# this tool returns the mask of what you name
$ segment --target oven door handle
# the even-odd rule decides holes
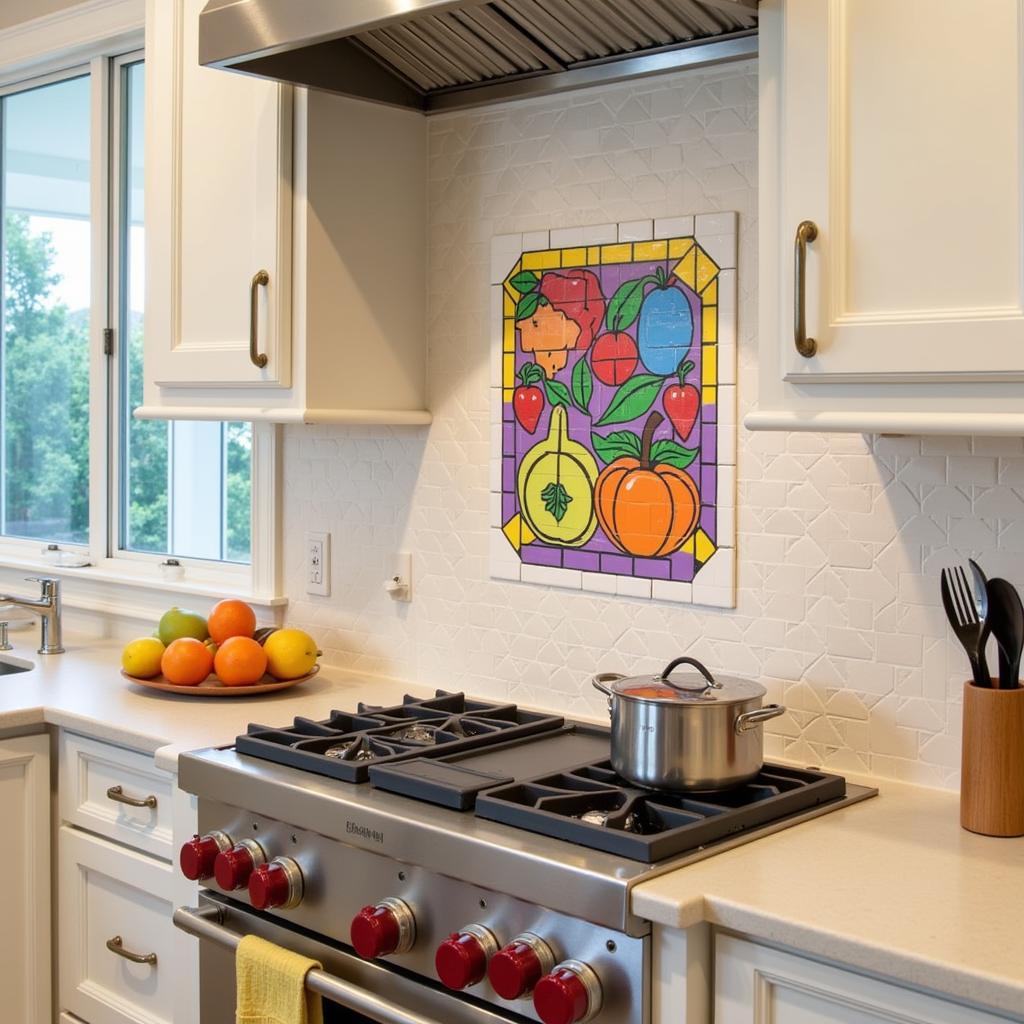
[[[308,989],[333,1002],[382,1024],[440,1024],[436,1019],[395,1007],[374,994],[319,969],[311,969],[306,976],[306,985]],[[205,939],[235,951],[243,937],[222,925],[223,913],[219,907],[205,908],[178,907],[173,913],[173,923],[179,929],[200,939]]]

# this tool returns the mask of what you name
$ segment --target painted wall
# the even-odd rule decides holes
[[[602,700],[587,683],[593,670],[648,671],[685,651],[719,670],[761,677],[790,712],[769,726],[768,753],[804,762],[951,787],[958,779],[960,693],[967,662],[950,637],[938,600],[938,570],[955,552],[1024,584],[1024,440],[872,439],[853,436],[739,434],[738,609],[708,610],[491,581],[488,577],[488,490],[489,244],[492,234],[719,210],[740,212],[739,285],[740,415],[756,398],[756,65],[750,63],[436,119],[430,121],[430,391],[436,420],[429,431],[291,427],[286,430],[285,554],[291,621],[313,630],[333,660],[366,670],[577,713],[602,714]],[[314,599],[303,594],[303,530],[328,530],[334,535],[333,596]],[[381,587],[395,551],[413,551],[414,602],[394,603]]]
[[[17,24],[75,6],[81,0],[4,0],[0,5],[0,30],[10,27]]]

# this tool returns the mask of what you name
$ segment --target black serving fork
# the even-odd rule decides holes
[[[988,673],[984,649],[984,644],[988,632],[983,621],[979,617],[971,586],[962,567],[958,566],[951,568],[944,568],[941,573],[941,593],[944,609],[955,634],[964,648],[970,662],[974,683],[980,687],[991,688],[991,678]]]

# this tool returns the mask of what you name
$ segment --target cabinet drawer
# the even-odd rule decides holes
[[[1008,1019],[901,986],[729,935],[721,934],[716,937],[714,1013],[715,1024],[756,1024],[767,1020],[775,1024],[951,1024],[1002,1024]]]
[[[59,830],[60,978],[60,1007],[93,1024],[173,1024],[177,964],[175,953],[176,934],[171,919],[173,908],[173,873],[170,865],[65,826]],[[124,951],[157,956],[154,964],[134,963],[106,947],[118,935]]]
[[[170,860],[172,856],[172,796],[174,781],[172,776],[156,768],[150,756],[63,731],[60,740],[60,803],[62,820],[100,834],[137,849]],[[144,801],[153,797],[154,806],[135,806],[123,800]]]

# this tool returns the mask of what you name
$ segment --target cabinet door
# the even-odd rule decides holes
[[[1021,3],[1017,0],[947,3],[920,0],[768,0],[760,6],[766,48],[761,69],[763,109],[776,110],[760,130],[778,135],[777,166],[762,167],[762,179],[781,210],[766,274],[777,325],[770,343],[781,340],[780,374],[797,383],[857,381],[929,382],[1024,380],[1024,232],[1022,228],[1022,174]],[[816,357],[802,358],[794,346],[795,233],[804,219],[817,224],[817,238],[806,247],[806,332],[819,343]]]
[[[191,960],[177,960],[178,936],[173,924],[173,873],[171,865],[63,825],[59,831],[60,976],[59,983],[61,1007],[94,1024],[171,1024],[175,1021],[176,989],[192,983],[192,978],[179,972],[195,967]],[[117,951],[154,957],[153,962],[135,963]]]
[[[1006,1018],[974,1010],[928,995],[734,937],[722,935],[716,937],[714,1016],[715,1024],[1000,1024]]]
[[[0,990],[3,1002],[2,1019],[33,1024],[47,1024],[50,1020],[50,899],[49,742],[46,734],[0,740],[0,820],[4,823],[5,839],[0,848],[0,876],[5,880],[6,894],[3,918],[4,950],[0,958]]]
[[[292,89],[273,82],[198,65],[198,16],[206,0],[148,0],[146,30],[146,295],[145,370],[147,385],[163,388],[244,387],[264,390],[290,386]],[[254,320],[258,352],[268,358],[262,369],[250,359],[250,325]],[[253,284],[254,276],[265,270],[266,284]]]

